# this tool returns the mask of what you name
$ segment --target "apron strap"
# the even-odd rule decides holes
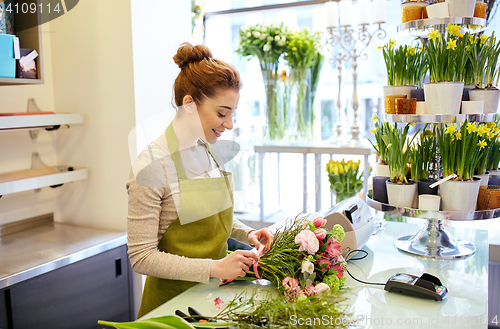
[[[178,148],[178,141],[175,134],[172,123],[167,127],[167,128],[165,132],[166,137],[175,166],[178,176],[179,180],[183,179],[187,179],[187,177]]]

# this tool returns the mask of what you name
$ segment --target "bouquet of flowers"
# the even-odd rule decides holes
[[[316,218],[311,222],[307,220],[307,217],[297,218],[275,233],[273,242],[269,250],[260,257],[257,265],[243,277],[234,280],[244,280],[267,279],[290,301],[299,301],[313,295],[318,295],[326,291],[337,291],[344,285],[345,279],[344,272],[348,266],[342,255],[340,243],[345,235],[343,227],[337,223],[332,230],[323,229],[327,221],[321,216]]]
[[[346,162],[343,158],[341,162],[331,160],[326,164],[326,169],[330,183],[330,189],[336,196],[336,203],[347,198],[355,196],[361,189],[363,185],[363,172],[359,172],[360,161],[355,162],[351,160]]]

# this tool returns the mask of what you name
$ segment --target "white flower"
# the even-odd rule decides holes
[[[314,288],[314,293],[318,295],[325,291],[329,291],[330,289],[330,287],[326,284],[322,282],[322,283],[317,284]]]
[[[263,33],[261,33],[259,38],[261,39],[259,40],[263,40],[266,39],[266,35]]]
[[[275,39],[271,36],[268,36],[267,39],[267,41],[271,42]]]
[[[283,40],[281,40],[277,42],[278,46],[285,46],[286,43],[285,40],[281,39]]]
[[[259,38],[261,36],[260,32],[256,31],[254,33],[253,31],[253,36],[257,38]]]
[[[246,36],[247,34],[247,37],[251,37],[252,35],[252,33],[251,32],[247,32]]]
[[[308,259],[304,259],[304,261],[302,263],[302,273],[308,272],[306,273],[312,274],[314,271],[314,266],[312,262]]]
[[[270,50],[271,48],[272,47],[268,44],[265,44],[263,48],[264,51],[266,52]]]
[[[279,41],[281,39],[280,36],[276,35],[278,36],[275,36],[274,40],[277,41]]]

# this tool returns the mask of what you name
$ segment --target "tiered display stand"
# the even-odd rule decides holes
[[[444,227],[443,220],[450,220],[461,221],[490,219],[500,217],[500,208],[491,210],[467,212],[425,211],[417,209],[396,207],[373,200],[370,191],[366,199],[369,206],[379,211],[409,217],[422,218],[426,220],[426,224],[419,232],[412,236],[402,236],[395,241],[395,245],[398,250],[416,256],[435,259],[459,259],[473,255],[476,249],[473,244],[453,237]],[[447,24],[458,24],[464,32],[477,33],[486,30],[486,20],[480,18],[466,17],[448,17],[444,18],[423,19],[409,22],[399,25],[397,29],[399,34],[421,37],[426,37],[432,29],[436,29],[442,33],[446,32]],[[491,114],[469,115],[462,114],[456,115],[385,115],[385,121],[396,123],[460,123],[466,120],[474,122],[492,122],[498,120],[499,114],[493,113]]]

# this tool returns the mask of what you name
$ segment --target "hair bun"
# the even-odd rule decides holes
[[[175,63],[178,65],[181,70],[187,67],[191,63],[202,61],[204,59],[208,59],[212,58],[212,54],[208,47],[202,45],[198,45],[194,46],[189,43],[185,42],[178,49],[176,54],[173,58]]]

